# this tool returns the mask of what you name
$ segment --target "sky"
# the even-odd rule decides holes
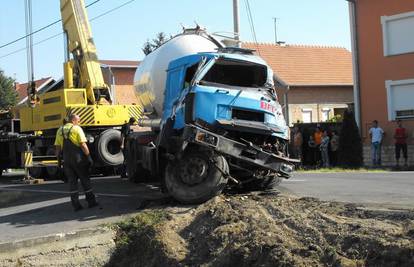
[[[141,49],[146,40],[154,38],[158,32],[164,32],[168,35],[174,35],[181,32],[182,26],[193,27],[195,22],[204,27],[211,33],[218,32],[233,32],[233,0],[135,0],[129,4],[91,22],[92,33],[97,47],[99,59],[126,60],[142,60],[144,56]],[[274,28],[273,17],[277,18],[277,35],[279,41],[284,41],[288,44],[320,45],[344,47],[350,50],[350,33],[347,0],[249,0],[257,41],[261,42],[274,43]],[[61,35],[34,46],[34,69],[35,79],[52,76],[57,79],[63,76],[63,70],[62,65],[64,60],[63,37]],[[0,46],[25,35],[25,19],[24,0],[0,0]],[[0,49],[0,69],[4,70],[7,75],[13,77],[19,82],[24,82],[28,81],[25,45],[25,39],[16,43]],[[32,0],[33,12],[33,31],[60,19],[60,0]],[[241,41],[254,41],[247,14],[246,0],[239,0],[240,23]],[[128,1],[129,0],[101,0],[87,9],[89,19],[99,15]],[[34,35],[34,44],[62,32],[62,25],[59,23]],[[8,56],[6,55],[20,49],[24,50]],[[85,0],[87,5],[94,0]]]

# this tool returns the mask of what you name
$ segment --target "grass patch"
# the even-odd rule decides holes
[[[362,172],[377,173],[381,173],[391,171],[388,169],[373,169],[365,168],[351,169],[345,168],[336,167],[332,168],[328,168],[310,169],[298,169],[297,172],[306,173],[341,173],[346,172],[344,173]]]
[[[112,227],[116,232],[116,236],[115,240],[116,246],[115,250],[106,266],[145,266],[164,265],[166,259],[164,259],[156,253],[164,248],[157,235],[157,231],[168,217],[168,213],[162,210],[151,210],[149,211],[145,211],[133,217],[112,225]]]

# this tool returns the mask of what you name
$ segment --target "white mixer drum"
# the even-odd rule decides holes
[[[199,33],[184,33],[176,36],[145,57],[143,61],[139,65],[135,74],[134,83],[135,91],[141,103],[144,107],[146,112],[151,113],[151,117],[161,117],[164,98],[164,92],[166,84],[166,78],[168,66],[171,61],[189,55],[196,54],[200,52],[216,52],[218,47],[222,47],[221,43],[216,40],[202,31]]]

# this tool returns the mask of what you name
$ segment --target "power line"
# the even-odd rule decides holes
[[[137,0],[131,0],[129,1],[128,1],[118,6],[103,13],[91,19],[90,21],[94,21],[94,20],[106,15],[113,12],[114,11],[115,11],[133,2]]]
[[[50,27],[62,21],[59,19],[49,24],[34,31],[21,37],[7,43],[0,46],[0,49],[15,43],[28,37],[33,35]],[[95,0],[95,1],[86,6],[86,8],[87,8],[102,0]]]
[[[103,13],[90,19],[90,21],[93,21],[116,10],[122,7],[135,1],[137,0],[131,0],[122,4]],[[57,37],[63,34],[63,32],[61,32],[47,38],[41,40],[33,44],[33,46],[43,43],[49,40]],[[9,56],[23,51],[26,50],[26,46],[22,48],[18,49],[7,54],[0,56],[0,59],[4,58]],[[98,0],[93,3],[100,1],[101,0]]]
[[[254,24],[253,18],[249,2],[249,0],[245,0],[245,4],[247,12],[248,19],[252,33],[254,40],[254,41],[256,45],[257,51],[260,57],[260,51],[257,40]]]

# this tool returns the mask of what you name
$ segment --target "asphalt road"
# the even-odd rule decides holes
[[[156,187],[149,185],[137,185],[116,177],[93,178],[93,186],[101,206],[100,208],[86,209],[76,213],[72,211],[67,193],[67,185],[60,182],[46,182],[45,184],[31,185],[16,184],[12,181],[21,177],[15,176],[7,176],[0,179],[0,243],[50,234],[73,231],[78,229],[91,227],[101,224],[116,221],[123,217],[136,213],[148,199],[154,201],[149,203],[168,203]],[[382,208],[414,209],[414,172],[386,172],[380,173],[296,173],[291,179],[283,181],[277,190],[294,195],[315,197],[325,200],[359,203]]]
[[[300,196],[316,197],[322,200],[358,203],[373,206],[388,208],[405,209],[414,209],[414,172],[385,172],[331,173],[301,173],[299,172],[294,174],[291,179],[283,181],[279,188],[281,191],[291,193]]]

